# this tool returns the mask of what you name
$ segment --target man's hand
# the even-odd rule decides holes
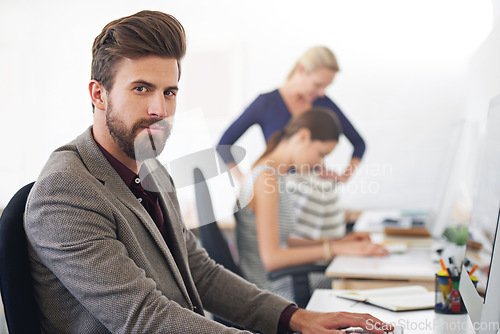
[[[321,313],[309,311],[302,309],[298,309],[292,316],[290,320],[290,330],[304,334],[339,333],[345,333],[341,330],[350,327],[360,327],[376,334],[382,334],[386,331],[391,331],[395,329],[389,324],[384,323],[380,320],[368,314],[364,314],[344,312]]]

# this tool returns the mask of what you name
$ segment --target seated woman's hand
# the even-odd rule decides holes
[[[346,235],[339,240],[344,241],[371,241],[370,236],[371,235],[367,232],[353,232]]]
[[[389,251],[382,246],[368,241],[338,241],[336,242],[332,242],[331,246],[334,254],[339,255],[365,256],[385,256],[389,255]]]

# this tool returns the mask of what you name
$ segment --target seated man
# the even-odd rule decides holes
[[[204,317],[204,309],[245,327],[266,333],[286,332],[290,330],[307,332],[319,328],[337,329],[351,326],[372,327],[377,334],[385,324],[368,315],[345,313],[316,313],[296,308],[293,303],[259,289],[213,262],[198,245],[193,235],[182,223],[173,183],[168,173],[154,158],[163,148],[171,129],[171,120],[175,112],[181,58],[185,52],[185,34],[182,26],[173,16],[159,12],[144,11],[109,23],[94,41],[91,79],[89,89],[94,111],[94,124],[73,141],[53,152],[35,184],[27,203],[25,220],[36,299],[39,306],[42,332],[53,333],[204,333],[238,332]]]

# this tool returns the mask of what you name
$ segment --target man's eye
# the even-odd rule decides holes
[[[146,90],[147,90],[145,86],[137,86],[139,87],[135,87],[135,90],[139,92],[146,92]]]
[[[166,90],[165,93],[165,95],[170,96],[175,96],[176,94],[176,92],[172,90]]]

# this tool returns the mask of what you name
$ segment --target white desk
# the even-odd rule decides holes
[[[326,276],[340,278],[340,280],[334,282],[336,288],[352,289],[361,288],[373,288],[386,286],[405,285],[422,285],[431,291],[434,289],[434,280],[436,272],[440,270],[440,265],[433,263],[434,251],[429,247],[425,248],[417,247],[410,247],[404,254],[392,254],[386,257],[336,256],[326,270]],[[365,280],[370,278],[370,282]],[[376,281],[380,282],[379,286]]]
[[[401,219],[401,210],[364,210],[360,215],[356,221],[353,228],[357,232],[383,232],[384,226],[382,222],[386,219]]]
[[[469,334],[474,333],[472,324],[467,314],[455,315],[450,315],[438,314],[431,310],[426,310],[406,312],[393,312],[371,305],[360,303],[336,297],[333,290],[329,290],[317,289],[313,294],[307,306],[307,310],[322,312],[337,312],[341,311],[361,313],[368,313],[386,322],[401,326],[404,330],[404,334],[426,334],[430,333],[447,334]]]
[[[383,218],[401,219],[401,211],[395,210],[371,210],[363,212],[354,225],[355,231],[371,232],[372,241],[378,243],[389,242],[406,242],[410,246],[404,254],[392,254],[386,257],[370,257],[336,256],[326,270],[326,276],[339,278],[333,282],[333,289],[365,289],[406,285],[423,285],[430,291],[434,290],[434,283],[435,275],[441,268],[438,262],[439,255],[434,251],[438,248],[444,248],[443,258],[453,257],[459,261],[463,258],[465,247],[458,247],[442,240],[435,240],[431,238],[384,236]]]

